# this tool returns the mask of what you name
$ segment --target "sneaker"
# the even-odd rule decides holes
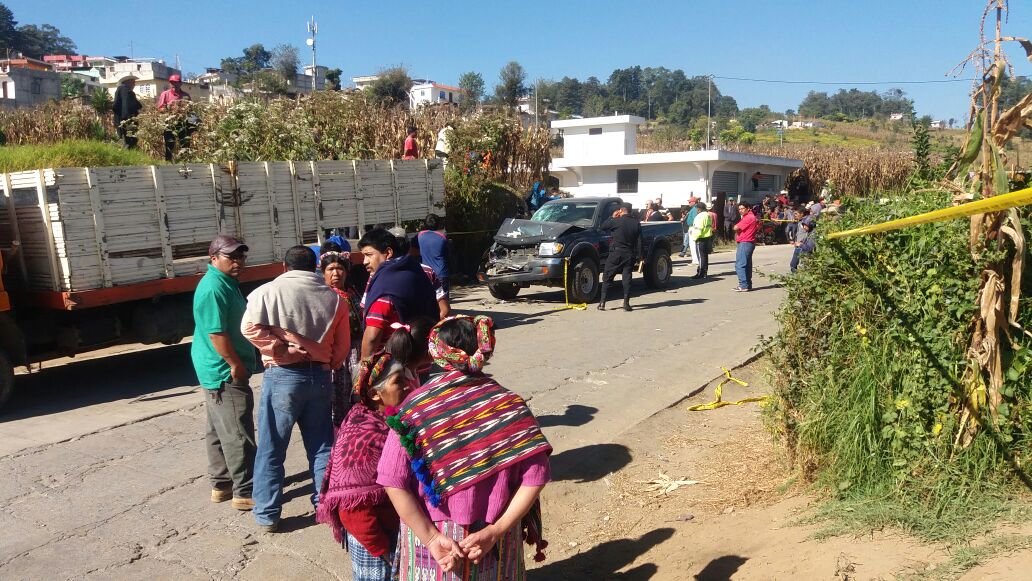
[[[214,488],[211,492],[211,501],[214,503],[219,503],[227,501],[232,498],[232,491],[229,489]]]
[[[276,521],[270,524],[257,524],[259,530],[266,533],[274,533],[278,532],[279,522],[280,521]]]
[[[255,503],[252,498],[248,497],[237,497],[233,496],[231,504],[232,508],[242,511],[249,511],[253,509],[255,505]]]
[[[734,292],[748,292],[751,290],[747,288],[738,287],[736,287],[732,289]]]

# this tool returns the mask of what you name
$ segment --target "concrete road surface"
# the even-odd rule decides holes
[[[348,554],[335,544],[327,526],[315,525],[310,501],[311,486],[299,434],[295,433],[287,461],[288,486],[280,534],[258,533],[251,515],[210,503],[203,443],[203,401],[190,364],[188,344],[65,364],[22,379],[20,389],[0,421],[0,579],[131,578],[351,579]],[[462,312],[490,314],[498,324],[498,348],[488,370],[504,385],[526,396],[555,448],[552,468],[569,479],[592,467],[592,461],[617,435],[673,404],[720,373],[720,365],[734,367],[753,356],[760,337],[775,333],[774,313],[784,295],[778,283],[762,273],[786,273],[790,247],[758,247],[753,293],[734,293],[733,252],[711,256],[710,281],[688,281],[695,268],[677,261],[671,288],[652,293],[636,278],[632,313],[624,313],[615,299],[607,312],[559,310],[563,293],[548,289],[527,289],[513,302],[497,302],[483,289],[458,289],[454,306]]]

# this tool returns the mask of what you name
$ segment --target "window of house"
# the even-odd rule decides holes
[[[31,93],[35,95],[41,94],[42,90],[41,91],[42,81],[35,78],[31,80]]]
[[[597,128],[590,128],[588,133],[590,134],[588,135],[601,135],[603,131],[601,127]]]
[[[617,171],[617,193],[637,193],[638,189],[639,169],[622,169]]]

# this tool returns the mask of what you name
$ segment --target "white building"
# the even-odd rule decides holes
[[[741,197],[750,202],[757,201],[768,193],[776,193],[785,187],[788,176],[803,165],[802,160],[745,153],[715,150],[639,154],[636,150],[637,127],[645,122],[643,118],[624,115],[619,116],[553,121],[550,126],[561,133],[563,140],[563,156],[552,160],[549,173],[560,180],[560,188],[577,196],[619,196],[640,209],[647,199],[661,199],[664,206],[669,208],[686,205],[693,194],[709,204],[720,194]],[[757,171],[761,174],[757,188],[753,188],[752,177]]]
[[[375,81],[379,79],[379,75],[368,75],[366,76],[360,76],[352,77],[351,79],[357,90],[362,90],[367,88],[371,86]]]
[[[409,105],[410,109],[415,109],[424,104],[452,104],[457,105],[462,102],[463,97],[463,93],[462,89],[430,81],[425,81],[421,82],[415,82],[409,91]]]

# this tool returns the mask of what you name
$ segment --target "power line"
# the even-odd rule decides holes
[[[873,81],[851,82],[806,81],[765,79],[722,76],[714,75],[711,77],[715,79],[782,84],[830,85],[903,85],[926,84],[936,84],[962,82],[970,82],[976,80],[973,78],[942,79],[936,80],[904,81]]]

